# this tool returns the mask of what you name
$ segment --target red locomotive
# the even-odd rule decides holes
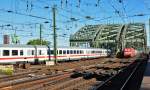
[[[123,53],[125,58],[127,58],[136,56],[137,52],[134,48],[124,48]]]

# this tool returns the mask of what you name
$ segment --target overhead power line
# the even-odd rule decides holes
[[[48,20],[52,21],[52,20],[47,18],[34,15],[22,13],[10,10],[2,9],[0,9],[0,11],[6,12],[9,13],[21,15],[26,16],[32,17],[40,19]]]

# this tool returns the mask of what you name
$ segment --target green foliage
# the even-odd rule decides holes
[[[29,45],[48,45],[48,41],[42,40],[40,43],[40,39],[33,39],[35,40],[31,40],[26,44]]]
[[[0,73],[3,74],[8,75],[12,75],[14,71],[13,66],[0,66]]]
[[[13,74],[13,70],[10,68],[7,69],[3,71],[2,72],[7,75],[12,75]]]

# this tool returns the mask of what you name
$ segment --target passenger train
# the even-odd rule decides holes
[[[40,61],[53,60],[54,60],[54,53],[53,48],[48,47],[50,46],[41,45],[43,46],[39,45],[0,45],[0,63],[9,63],[26,62],[34,62],[35,60],[35,59]],[[61,61],[66,60],[74,60],[86,58],[90,58],[105,57],[109,55],[110,50],[98,48],[78,48],[72,47],[66,48],[68,47],[62,48],[58,47],[57,50],[57,60]]]

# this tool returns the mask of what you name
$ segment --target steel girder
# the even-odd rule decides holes
[[[70,38],[70,46],[87,47],[104,48],[109,48],[115,51],[119,50],[117,49],[121,50],[126,47],[132,47],[138,49],[142,49],[146,48],[146,44],[147,44],[146,40],[146,36],[145,25],[142,23],[132,23],[130,24],[118,24],[102,25],[104,24],[98,25],[88,25],[84,27],[83,27],[73,35]]]

